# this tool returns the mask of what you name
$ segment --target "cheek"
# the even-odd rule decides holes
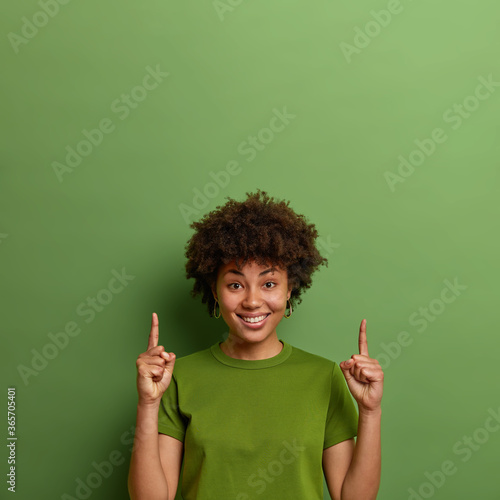
[[[286,293],[285,294],[279,293],[274,296],[269,298],[267,302],[274,310],[278,310],[285,309],[287,300]]]
[[[234,307],[238,304],[238,302],[237,298],[233,295],[226,293],[221,293],[219,297],[220,302],[226,309],[230,309]]]

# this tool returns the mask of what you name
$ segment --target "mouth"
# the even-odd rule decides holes
[[[246,326],[252,328],[258,328],[262,326],[266,321],[270,313],[269,313],[254,317],[245,317],[241,315],[237,315],[240,319],[241,322]]]

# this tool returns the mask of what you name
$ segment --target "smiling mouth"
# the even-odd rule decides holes
[[[246,323],[250,324],[254,324],[259,323],[265,320],[270,314],[271,313],[267,313],[256,317],[245,317],[241,315],[236,315],[239,317]]]

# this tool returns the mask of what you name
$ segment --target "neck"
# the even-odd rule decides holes
[[[272,337],[260,342],[246,342],[229,334],[228,338],[223,342],[220,345],[221,350],[227,355],[233,358],[247,360],[254,360],[267,359],[275,356],[280,353],[283,348],[282,342],[278,340],[277,336]]]

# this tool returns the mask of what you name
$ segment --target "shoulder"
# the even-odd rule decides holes
[[[206,359],[210,359],[212,355],[211,352],[211,347],[208,347],[192,353],[191,354],[187,354],[175,360],[175,367],[178,364],[184,366],[195,364]]]
[[[290,361],[295,363],[299,363],[303,365],[306,365],[330,372],[332,372],[336,363],[336,362],[323,356],[309,352],[294,346],[292,346],[292,352],[290,357]]]
[[[211,347],[209,347],[190,354],[182,356],[176,359],[174,367],[173,375],[176,376],[182,375],[184,373],[194,373],[192,371],[207,370],[208,365],[212,364],[213,357],[211,353]]]

